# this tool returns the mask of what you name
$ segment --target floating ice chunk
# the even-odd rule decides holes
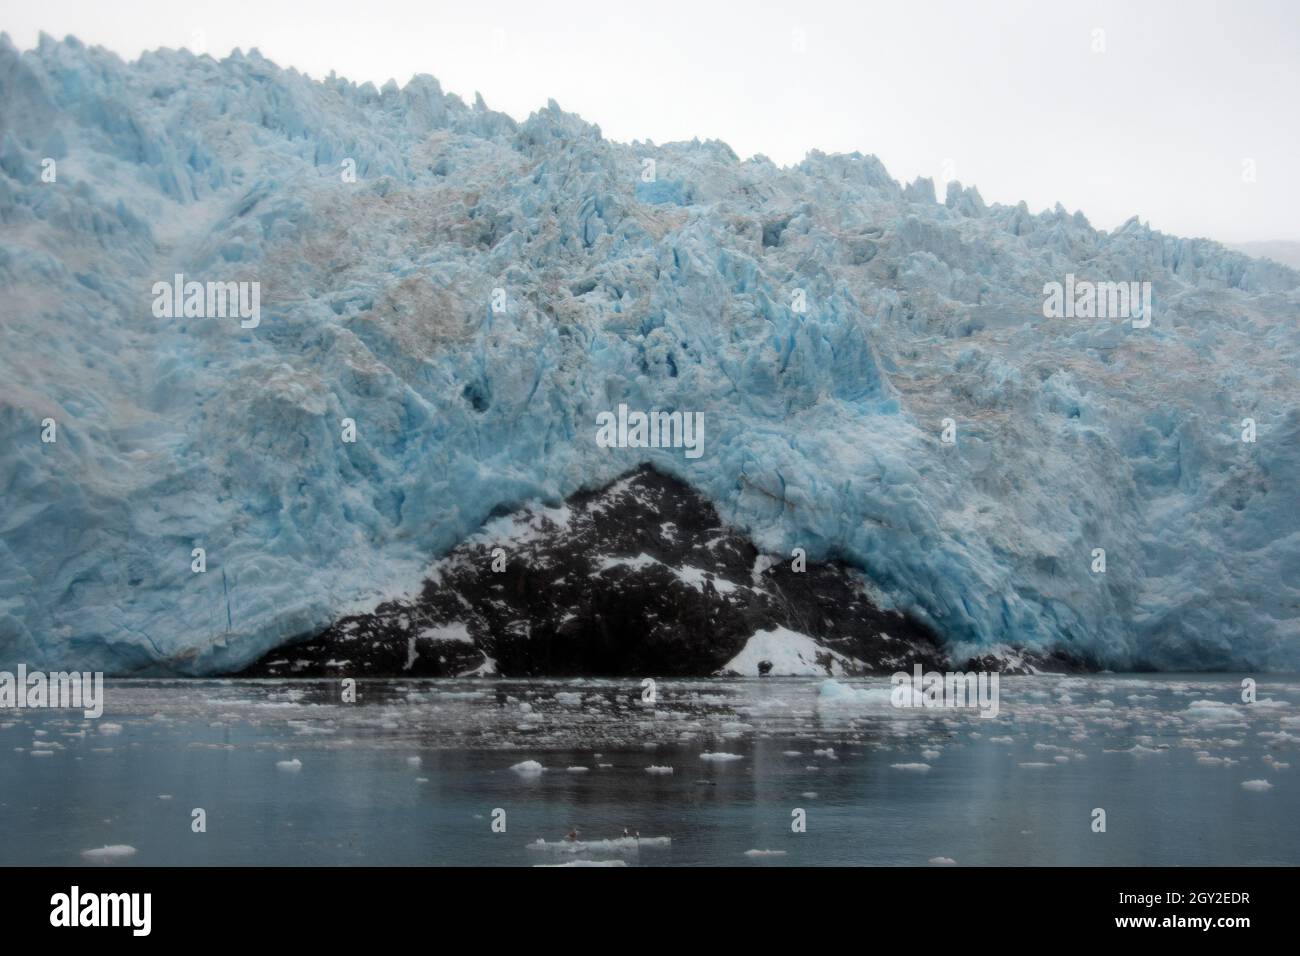
[[[541,775],[545,769],[542,764],[535,760],[527,760],[511,766],[510,769],[517,774],[523,777],[535,777]]]
[[[659,775],[670,775],[674,773],[674,768],[670,766],[651,765],[645,768],[647,773]]]
[[[662,849],[671,847],[671,837],[621,837],[617,838],[588,841],[576,840],[548,841],[539,839],[527,845],[526,849],[536,852],[545,852],[561,854],[578,854],[596,852],[636,853],[643,849]]]
[[[1164,750],[1145,746],[1139,743],[1135,743],[1133,747],[1119,751],[1106,751],[1109,752],[1119,752],[1130,753],[1136,756],[1142,757],[1160,754],[1165,752]]]
[[[887,687],[873,688],[860,688],[851,686],[832,679],[826,679],[819,687],[818,706],[873,708],[892,708],[891,688]],[[900,715],[909,711],[899,710]]]
[[[138,852],[134,846],[124,845],[107,845],[101,848],[85,850],[80,854],[84,859],[94,862],[103,862],[110,863],[133,856]]]
[[[744,756],[725,752],[705,752],[700,754],[700,759],[709,762],[729,762],[742,760]]]
[[[783,857],[787,855],[787,851],[783,850],[759,849],[751,849],[744,852],[744,856],[751,858],[772,858]]]
[[[1199,723],[1212,726],[1233,725],[1244,723],[1245,717],[1241,711],[1233,705],[1213,700],[1198,700],[1189,704],[1186,710],[1187,717]]]
[[[620,859],[610,860],[572,860],[559,863],[533,864],[537,868],[563,868],[584,867],[607,868],[627,866],[627,861]]]
[[[929,764],[917,762],[909,762],[907,763],[897,763],[891,764],[891,768],[905,771],[916,772],[927,772],[931,770],[931,766]]]
[[[956,861],[950,857],[940,856],[935,856],[937,857],[930,858],[928,862],[932,865],[941,866],[956,866]]]
[[[1264,779],[1254,779],[1241,782],[1242,789],[1254,792],[1264,792],[1272,789],[1272,784],[1268,781]]]
[[[300,771],[303,765],[300,759],[295,758],[288,760],[277,761],[276,766],[279,770],[289,772],[296,772]]]

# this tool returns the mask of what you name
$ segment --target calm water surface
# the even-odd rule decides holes
[[[999,716],[986,720],[973,711],[897,710],[888,704],[888,680],[779,679],[660,682],[655,704],[643,704],[638,680],[448,680],[359,682],[357,703],[341,704],[338,681],[109,681],[103,718],[89,721],[72,711],[0,710],[0,864],[84,865],[83,852],[108,845],[135,848],[107,865],[293,864],[298,865],[526,865],[597,862],[618,865],[968,865],[972,864],[1300,865],[1300,792],[1295,783],[1300,724],[1300,678],[1264,679],[1255,704],[1241,704],[1240,675],[1139,676],[1003,678]],[[192,809],[206,810],[207,833],[191,832]],[[1106,833],[1092,832],[1093,808],[1106,811]],[[796,809],[806,812],[806,833],[791,832]],[[642,841],[619,841],[625,826],[640,832]],[[504,810],[505,832],[492,832],[496,810]]]

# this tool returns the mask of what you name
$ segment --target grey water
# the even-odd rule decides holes
[[[1243,704],[1241,675],[1003,677],[997,717],[964,710],[891,707],[887,679],[782,679],[659,681],[653,702],[644,701],[641,680],[359,680],[356,702],[342,702],[342,681],[108,681],[101,719],[66,710],[0,710],[0,865],[758,865],[1294,865],[1300,862],[1300,802],[1295,754],[1300,737],[1300,678],[1260,677],[1254,702]]]

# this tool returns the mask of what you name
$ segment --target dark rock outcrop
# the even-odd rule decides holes
[[[771,674],[792,673],[790,660],[803,650],[803,670],[851,674],[891,672],[916,664],[943,668],[948,661],[937,634],[914,618],[873,605],[861,572],[840,563],[812,563],[797,572],[789,559],[762,555],[746,537],[723,525],[711,504],[683,483],[645,467],[601,490],[578,493],[558,508],[534,504],[491,521],[436,564],[417,599],[385,603],[371,613],[344,618],[311,639],[275,650],[241,673],[245,676],[463,676],[469,674],[516,676],[704,676],[729,672],[728,664],[759,632],[778,632],[769,641],[779,651],[790,645],[791,652],[772,662]],[[759,673],[758,660],[746,661],[745,674]]]

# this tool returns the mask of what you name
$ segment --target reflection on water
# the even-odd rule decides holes
[[[1300,682],[1288,677],[1262,681],[1256,704],[1242,705],[1236,676],[1004,677],[999,716],[985,720],[972,711],[897,710],[889,705],[887,680],[703,680],[659,683],[654,704],[641,702],[641,680],[468,680],[359,682],[357,703],[340,703],[340,681],[109,681],[100,721],[70,711],[0,710],[0,864],[82,865],[84,851],[109,846],[133,846],[131,856],[102,856],[114,865],[301,864],[924,865],[951,859],[959,865],[1016,864],[1300,864],[1300,808],[1294,766],[1300,734]],[[207,832],[191,832],[194,808],[205,811]],[[1097,808],[1105,810],[1106,832],[1092,832]]]

